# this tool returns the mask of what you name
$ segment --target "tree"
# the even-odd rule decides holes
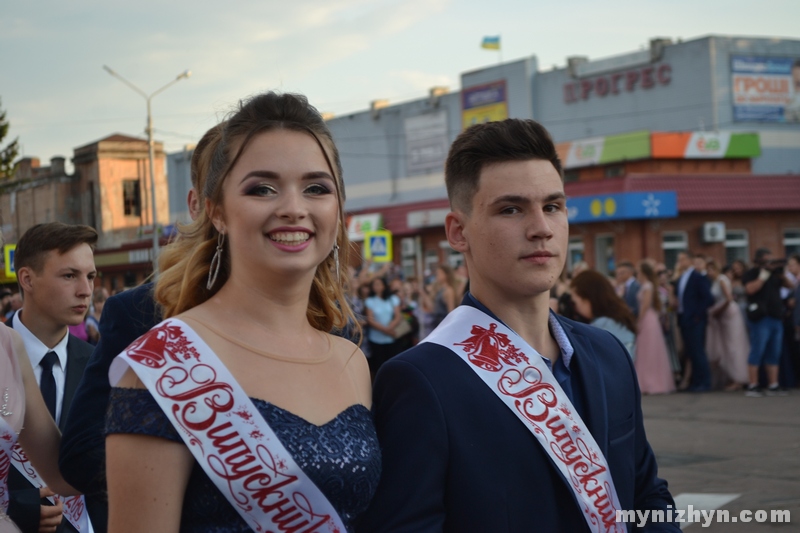
[[[4,148],[0,145],[0,180],[8,180],[14,177],[18,164],[17,158],[19,151],[18,136]],[[6,118],[6,114],[0,106],[0,144],[8,133],[10,125]]]

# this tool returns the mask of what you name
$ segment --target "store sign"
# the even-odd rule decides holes
[[[800,122],[800,58],[778,57],[755,57],[733,56],[731,60],[733,107],[734,120],[739,121],[772,122]]]
[[[565,83],[564,88],[564,101],[568,104],[574,103],[594,97],[603,97],[642,90],[648,90],[656,87],[670,85],[672,77],[672,66],[666,62],[659,64],[598,77],[588,78],[575,82]]]
[[[750,158],[757,157],[761,154],[759,134],[755,133],[743,132],[720,131],[718,132],[658,132],[652,134],[652,157],[658,159],[712,159],[735,158]]]
[[[507,93],[505,80],[499,80],[489,84],[462,89],[462,127],[465,129],[472,125],[487,122],[505,120],[508,116]]]
[[[363,241],[365,233],[379,230],[382,226],[382,215],[378,213],[355,215],[350,218],[348,225],[348,232],[349,240],[355,242]]]
[[[618,135],[590,138],[560,144],[556,147],[565,169],[577,168],[610,163],[648,158],[651,154],[650,145],[650,131],[643,130]]]
[[[568,219],[570,223],[582,223],[619,220],[652,219],[672,218],[677,217],[677,194],[673,191],[653,191],[651,192],[633,192],[602,195],[594,195],[569,198],[567,202]]]

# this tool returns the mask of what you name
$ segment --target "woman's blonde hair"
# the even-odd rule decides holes
[[[222,185],[250,141],[258,134],[274,130],[290,130],[309,134],[318,143],[334,177],[339,208],[339,220],[336,238],[340,267],[337,271],[333,252],[317,267],[310,293],[307,317],[313,327],[326,332],[336,328],[343,328],[349,319],[357,323],[345,297],[344,288],[350,249],[344,216],[344,203],[345,195],[340,158],[329,129],[319,113],[302,95],[267,92],[240,102],[238,108],[226,121],[209,131],[195,150],[192,161],[193,176],[198,193],[214,207],[222,204]],[[212,222],[209,213],[204,209],[195,221],[188,225],[178,227],[179,237],[163,249],[159,259],[161,274],[156,284],[155,295],[165,319],[177,315],[208,300],[224,285],[230,274],[230,255],[228,247],[223,247],[223,255],[216,282],[209,290],[206,285],[219,234]]]

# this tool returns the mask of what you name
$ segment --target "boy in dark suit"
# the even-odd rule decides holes
[[[34,226],[24,233],[17,244],[15,255],[15,267],[23,298],[23,307],[6,323],[21,335],[46,404],[54,419],[62,430],[74,394],[92,351],[92,346],[68,333],[68,326],[81,324],[85,316],[94,287],[95,270],[93,248],[99,238],[92,227],[55,222]],[[35,533],[48,530],[69,532],[77,530],[63,517],[62,502],[53,505],[45,498],[54,494],[48,489],[37,489],[15,469],[11,468],[9,474],[10,503],[8,514],[24,533]]]
[[[488,356],[476,364],[446,345],[426,341],[386,363],[376,377],[373,406],[383,457],[383,475],[374,499],[357,530],[361,532],[471,532],[514,533],[524,531],[623,531],[634,526],[615,521],[615,510],[666,511],[674,504],[664,481],[658,478],[655,458],[645,436],[636,375],[626,350],[609,333],[550,314],[549,293],[565,264],[568,238],[567,210],[561,166],[550,136],[542,126],[531,120],[510,119],[470,127],[453,142],[444,174],[452,209],[445,222],[450,247],[464,254],[470,277],[470,290],[459,309],[439,327],[449,331],[472,324],[453,317],[480,316],[486,327],[472,326],[473,336],[451,346],[469,346],[472,355]],[[512,365],[508,374],[556,392],[563,409],[558,415],[574,420],[570,427],[538,425],[540,431],[558,430],[556,449],[542,444],[541,436],[489,385],[473,365],[496,370],[504,365],[490,356],[498,354]],[[545,392],[527,397],[525,410],[532,419],[555,404]],[[665,512],[664,521],[648,522],[647,531],[680,531]],[[564,469],[580,464],[588,467],[579,475],[564,475]],[[593,452],[579,458],[575,453],[591,439]],[[582,504],[590,495],[601,516]],[[512,366],[523,360],[538,368],[533,372],[528,368]],[[588,483],[594,475],[605,475],[603,483]]]

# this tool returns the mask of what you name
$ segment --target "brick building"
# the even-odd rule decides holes
[[[95,257],[99,274],[98,283],[111,290],[134,285],[142,281],[151,271],[151,249],[152,227],[148,145],[146,140],[119,134],[115,134],[74,149],[73,162],[76,171],[71,175],[66,175],[63,156],[52,158],[50,167],[42,167],[36,158],[23,159],[14,180],[0,184],[0,223],[7,243],[15,243],[21,234],[35,224],[53,221],[86,224],[95,228],[100,235]],[[170,219],[163,145],[157,141],[154,145],[157,195],[157,221],[161,226],[168,224]]]

